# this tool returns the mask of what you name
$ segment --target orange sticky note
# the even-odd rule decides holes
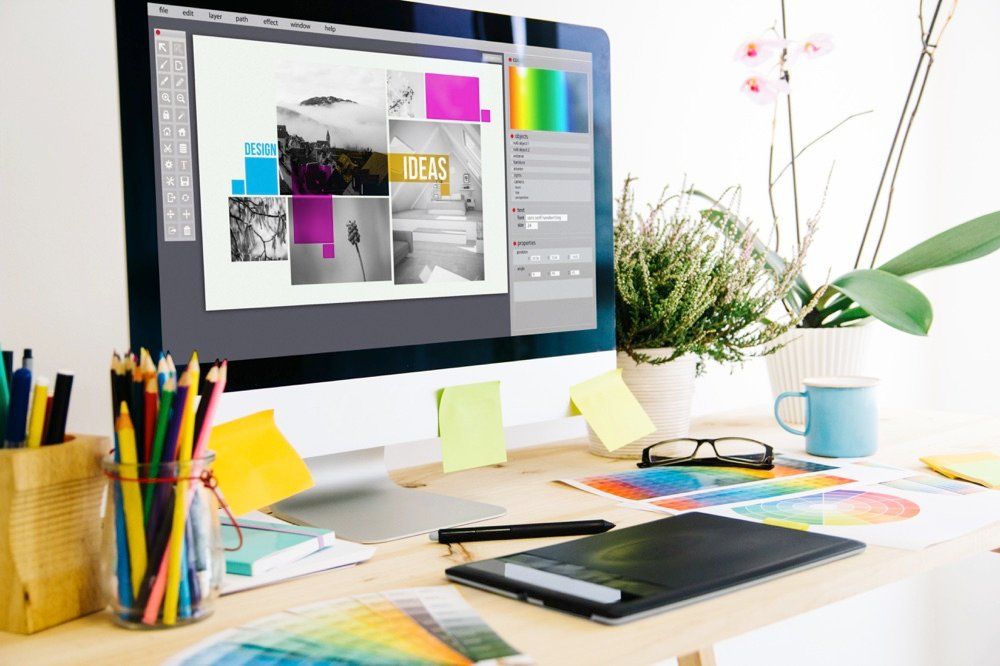
[[[638,401],[625,384],[621,376],[621,369],[607,372],[570,387],[570,396],[573,406],[583,415],[587,422],[609,451],[613,451],[655,432],[656,428]]]
[[[276,426],[273,410],[267,410],[215,426],[212,430],[208,446],[217,454],[213,469],[223,494],[233,513],[238,516],[275,503],[310,488],[315,485],[306,464]]]

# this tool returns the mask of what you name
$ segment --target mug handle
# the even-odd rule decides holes
[[[779,426],[790,433],[801,436],[806,436],[808,429],[808,396],[806,392],[792,391],[788,391],[780,394],[776,399],[774,405],[774,416]],[[805,429],[800,431],[790,426],[783,422],[779,414],[779,408],[780,404],[785,398],[800,397],[807,401],[805,413],[806,417]]]

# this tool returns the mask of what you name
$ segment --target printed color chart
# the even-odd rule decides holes
[[[758,481],[836,469],[835,467],[779,455],[775,457],[775,466],[770,470],[759,470],[746,468],[703,466],[671,466],[640,469],[567,481],[571,485],[586,490],[628,500],[645,500],[672,496],[704,489],[730,486]]]
[[[501,639],[466,603],[454,588],[442,586],[399,590],[336,599],[291,609],[218,634],[177,655],[166,663],[175,665],[252,664],[430,664],[465,665],[488,661],[499,664],[531,663]]]
[[[700,493],[652,501],[651,504],[673,511],[681,512],[726,504],[738,503],[809,491],[815,491],[830,487],[854,483],[853,479],[831,475],[823,474],[811,476],[805,476],[752,485]]]
[[[904,520],[915,517],[921,510],[916,503],[904,498],[880,493],[855,490],[834,490],[826,492],[745,506],[735,507],[731,510],[742,516],[758,520],[770,519],[780,521],[787,521],[809,525],[844,526],[873,525]]]
[[[508,80],[511,129],[523,130],[586,133],[589,129],[588,94],[588,77],[583,73],[524,67],[508,67]]]

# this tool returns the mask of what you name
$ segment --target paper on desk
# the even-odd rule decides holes
[[[220,594],[226,595],[304,576],[310,574],[353,565],[366,561],[372,557],[376,547],[338,540],[331,546],[320,550],[307,556],[296,562],[252,576],[225,574]]]
[[[314,482],[304,462],[277,427],[275,423],[273,410],[267,410],[216,426],[212,430],[209,446],[216,454],[213,470],[223,494],[233,513],[238,516],[272,504],[312,487]]]
[[[442,443],[443,469],[445,473],[505,462],[507,458],[503,428],[499,381],[480,383],[447,387],[441,392],[439,404],[439,432]]]
[[[655,432],[656,428],[638,401],[625,384],[621,376],[621,369],[615,369],[570,387],[570,397],[573,405],[584,417],[591,428],[609,451],[613,451]]]

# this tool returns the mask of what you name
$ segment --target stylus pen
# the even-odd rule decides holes
[[[431,532],[429,536],[431,540],[444,544],[474,541],[499,540],[599,534],[614,528],[614,524],[605,520],[585,520],[577,521],[474,527],[443,529]]]

